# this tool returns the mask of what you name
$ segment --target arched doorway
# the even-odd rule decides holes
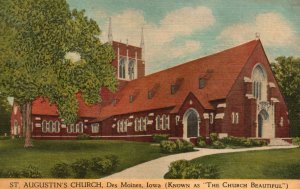
[[[272,136],[272,128],[269,122],[269,115],[267,111],[265,110],[261,110],[259,114],[258,115],[258,125],[257,136],[261,138],[268,138]]]
[[[199,130],[200,119],[197,110],[190,108],[185,113],[183,117],[183,138],[189,138],[198,137],[200,135]]]

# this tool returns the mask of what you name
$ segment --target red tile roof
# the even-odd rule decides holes
[[[58,112],[57,107],[55,104],[50,104],[48,100],[40,97],[38,97],[32,104],[32,114],[41,115],[47,115],[58,116]],[[80,96],[78,93],[77,98],[79,107],[78,110],[78,115],[81,117],[94,118],[99,117],[100,114],[101,104],[87,105]],[[104,99],[109,96],[107,91],[104,91],[103,94],[103,99]]]
[[[101,109],[99,120],[115,115],[123,114],[167,107],[174,107],[172,112],[177,112],[188,94],[191,92],[196,96],[205,109],[211,109],[213,108],[209,101],[220,99],[224,99],[227,95],[242,69],[255,48],[260,42],[259,40],[254,40],[233,48],[208,56],[185,63],[129,82],[127,85],[116,94],[118,101],[115,105],[109,104]],[[171,84],[175,84],[178,80],[183,78],[179,89],[175,94],[171,95]],[[152,99],[148,99],[148,91],[153,89],[155,85],[160,87],[156,91]],[[199,89],[199,78],[203,77],[207,78],[205,87],[203,89]],[[130,95],[134,95],[134,100],[130,104],[129,97]]]

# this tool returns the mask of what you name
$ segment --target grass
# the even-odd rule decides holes
[[[34,147],[27,149],[23,148],[24,140],[18,139],[13,140],[0,140],[0,170],[11,169],[21,169],[29,165],[33,165],[39,168],[40,171],[45,178],[51,178],[50,169],[57,163],[64,162],[69,164],[80,158],[89,159],[95,157],[104,156],[109,154],[113,154],[119,157],[120,164],[114,172],[118,172],[129,167],[154,159],[167,155],[160,152],[159,146],[152,145],[149,143],[136,142],[118,141],[92,140],[37,140],[33,141]],[[100,176],[90,171],[87,176],[87,178],[99,178]]]
[[[254,151],[242,152],[223,154],[219,154],[201,157],[191,161],[195,162],[200,162],[204,164],[210,164],[215,165],[219,168],[220,172],[220,178],[229,179],[300,179],[300,148],[296,148],[294,149],[278,149],[274,150]]]

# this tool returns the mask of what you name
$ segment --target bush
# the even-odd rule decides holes
[[[197,140],[197,146],[201,148],[208,146],[206,144],[205,138],[203,137],[198,137]]]
[[[54,165],[51,170],[51,175],[55,178],[68,178],[70,175],[70,169],[68,164],[64,163],[59,163],[55,165]]]
[[[91,163],[91,170],[92,170],[98,173],[99,174],[106,174],[111,172],[113,168],[113,166],[112,161],[106,158],[96,157],[94,158],[92,158]]]
[[[90,164],[89,160],[84,159],[80,159],[71,164],[71,167],[74,173],[75,173],[75,177],[78,178],[84,178],[86,176],[88,169],[90,165]]]
[[[161,141],[168,140],[169,139],[169,135],[165,134],[155,134],[151,137],[153,137],[153,141],[157,143],[160,143]]]
[[[214,141],[212,144],[212,148],[219,149],[223,149],[227,147],[220,141]]]
[[[292,142],[295,146],[296,145],[300,146],[300,137],[294,137],[296,138],[292,138]]]
[[[193,151],[194,145],[192,143],[185,140],[176,140],[175,143],[177,148],[177,152],[188,152]]]
[[[249,147],[262,146],[267,145],[267,142],[263,140],[259,140],[249,139],[249,138],[247,139],[243,137],[237,137],[230,136],[226,137],[219,140],[225,145],[228,146],[236,146]]]
[[[113,171],[119,164],[119,161],[118,156],[110,154],[110,155],[105,156],[105,158],[109,159],[112,163],[112,167]]]
[[[169,167],[169,171],[165,176],[165,178],[170,179],[192,179],[207,178],[216,179],[214,178],[219,178],[219,172],[216,166],[208,165],[204,165],[200,163],[192,163],[186,160],[179,160],[171,163]]]
[[[0,136],[0,140],[9,140],[11,138],[8,136]]]
[[[77,140],[90,140],[91,138],[89,135],[85,134],[81,134],[77,136]]]
[[[216,141],[218,141],[218,134],[216,133],[211,133],[210,136],[210,140],[212,143]]]
[[[21,169],[21,174],[22,178],[42,178],[42,176],[37,167],[30,165],[29,166],[25,168],[22,171]]]
[[[175,153],[177,150],[177,146],[175,142],[171,141],[161,141],[160,146],[162,152],[165,153]]]
[[[0,174],[0,178],[22,178],[21,172],[13,169],[7,169],[9,170],[4,171],[6,170],[1,170]]]

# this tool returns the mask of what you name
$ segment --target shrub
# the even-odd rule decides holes
[[[113,168],[113,164],[111,160],[106,158],[96,157],[94,158],[92,158],[91,163],[91,169],[96,172],[100,174],[106,174],[111,172]]]
[[[22,178],[21,172],[13,169],[10,169],[6,171],[3,171],[3,178]]]
[[[70,172],[69,165],[65,163],[59,163],[55,165],[54,165],[51,170],[51,175],[55,178],[68,178],[70,176]]]
[[[169,139],[169,135],[165,134],[155,134],[151,137],[153,137],[153,141],[157,143],[160,143],[161,141],[168,140]]]
[[[200,163],[192,163],[186,160],[179,160],[171,163],[169,167],[169,171],[165,176],[165,178],[170,179],[190,179],[209,178],[219,178],[219,172],[216,166],[210,165],[204,165]]]
[[[161,141],[160,146],[162,152],[165,153],[175,153],[177,150],[177,146],[175,142],[171,141]]]
[[[300,137],[294,137],[296,138],[292,138],[292,142],[295,146],[296,145],[300,146]]]
[[[192,143],[185,140],[176,140],[175,142],[177,149],[176,148],[177,152],[188,152],[193,151],[194,145]]]
[[[171,163],[169,167],[168,177],[167,178],[177,179],[182,178],[182,173],[184,170],[185,169],[190,166],[190,162],[186,160],[180,160],[172,162]]]
[[[237,137],[230,136],[226,137],[219,140],[225,145],[228,146],[240,146],[247,147],[262,146],[267,145],[266,141],[262,140],[247,139],[243,137]]]
[[[80,159],[71,164],[71,167],[74,173],[75,173],[75,177],[78,178],[84,178],[86,176],[90,163],[88,160],[84,159]]]
[[[119,161],[118,156],[110,154],[110,155],[105,156],[105,158],[109,159],[112,163],[112,167],[113,171],[119,164]]]
[[[77,136],[77,140],[90,140],[91,138],[89,135],[85,134],[81,134]]]
[[[8,136],[0,136],[0,140],[9,140],[11,138]]]
[[[212,144],[212,148],[219,149],[223,149],[227,147],[220,141],[214,141]]]
[[[210,139],[212,143],[218,140],[218,134],[216,133],[211,133],[210,135]]]
[[[42,176],[40,172],[37,167],[30,165],[29,166],[21,170],[21,176],[24,178],[42,178]]]
[[[201,148],[206,147],[206,142],[204,137],[198,137],[197,140],[197,146]]]

